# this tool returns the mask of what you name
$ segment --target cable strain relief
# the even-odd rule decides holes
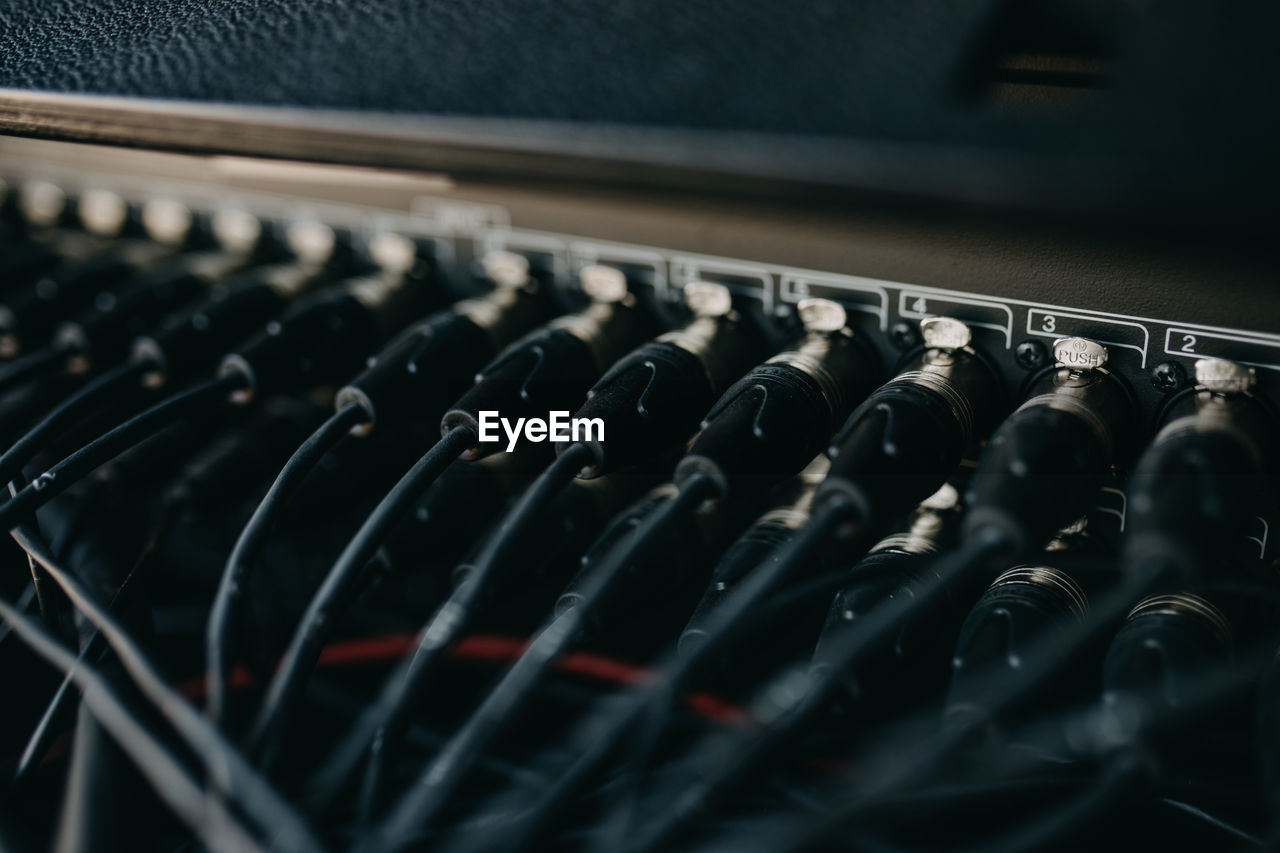
[[[730,491],[729,478],[721,467],[713,460],[705,456],[691,454],[683,457],[678,463],[674,472],[673,479],[677,486],[682,489],[691,481],[699,477],[708,478],[714,485],[715,497],[722,497]]]
[[[594,440],[571,441],[556,442],[555,451],[557,457],[561,456],[572,448],[580,446],[588,449],[591,454],[590,461],[584,463],[581,470],[575,475],[577,479],[586,480],[596,479],[605,473],[606,452],[602,441]]]
[[[244,378],[245,384],[242,388],[232,391],[229,398],[232,403],[238,405],[248,405],[254,398],[258,384],[256,373],[252,365],[241,355],[233,353],[224,357],[218,368],[216,375],[219,379],[238,374]]]
[[[843,504],[845,508],[842,514],[843,522],[834,533],[841,538],[846,538],[853,534],[855,528],[848,522],[853,521],[874,522],[872,504],[870,499],[864,488],[857,483],[843,477],[827,477],[819,486],[815,493],[811,517],[819,512],[834,508],[838,504]],[[865,527],[866,523],[859,523],[857,529]]]
[[[984,543],[993,553],[1004,552],[1012,556],[1027,554],[1040,543],[1029,543],[1027,532],[1014,515],[997,506],[975,506],[966,514],[962,529],[962,539],[968,543]]]
[[[442,418],[440,435],[442,440],[446,439],[459,430],[464,430],[468,435],[473,446],[461,453],[458,457],[464,460],[472,460],[490,455],[478,442],[479,425],[474,417],[462,410],[451,410]]]
[[[335,411],[341,411],[349,407],[356,406],[362,409],[366,416],[364,421],[353,426],[350,430],[351,435],[359,437],[368,436],[376,426],[377,416],[376,409],[370,397],[361,389],[352,385],[345,385],[337,391],[334,398],[334,405]]]
[[[145,388],[156,389],[164,386],[169,380],[170,369],[163,349],[155,339],[148,337],[136,339],[130,357],[130,361],[141,366],[142,370],[140,382]]]

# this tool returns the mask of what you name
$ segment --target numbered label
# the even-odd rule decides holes
[[[953,296],[942,296],[904,289],[899,296],[899,314],[904,317],[922,319],[933,316],[949,316],[963,321],[972,327],[991,329],[1002,333],[1005,338],[1006,348],[1012,347],[1013,317],[1011,309],[1004,304]]]
[[[1191,358],[1221,358],[1260,368],[1280,370],[1280,340],[1260,338],[1201,330],[1192,328],[1175,328],[1166,330],[1164,350],[1166,354]]]
[[[1094,340],[1111,348],[1129,349],[1139,353],[1141,357],[1141,366],[1146,367],[1149,342],[1149,333],[1144,325],[1100,318],[1083,314],[1037,309],[1029,309],[1027,316],[1026,332],[1031,335],[1055,338],[1062,337],[1080,337]]]
[[[780,296],[783,301],[796,302],[809,297],[828,298],[839,302],[848,309],[875,315],[881,330],[887,329],[889,297],[887,288],[874,280],[855,277],[819,276],[804,275],[797,273],[783,273],[780,282]]]

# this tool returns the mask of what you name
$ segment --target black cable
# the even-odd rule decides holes
[[[1191,804],[1173,798],[1161,797],[1158,801],[1229,835],[1233,836],[1237,841],[1241,841],[1254,847],[1266,847],[1264,840],[1231,823],[1224,819]]]
[[[58,635],[63,633],[60,615],[65,609],[65,598],[59,594],[56,585],[48,585],[46,571],[27,553],[26,558],[31,579],[31,586],[38,612],[44,625],[51,633]],[[8,488],[11,497],[18,491],[20,482],[26,485],[24,481],[10,481]]]
[[[1132,794],[1128,789],[1135,779],[1140,777],[1142,768],[1129,762],[1109,762],[1104,769],[1101,778],[1095,780],[1073,798],[1065,803],[1055,805],[1049,813],[1038,815],[997,838],[980,843],[970,853],[1020,853],[1039,850],[1068,838],[1085,823],[1100,816],[1117,805],[1117,801]]]
[[[421,680],[439,661],[444,652],[464,631],[479,597],[488,583],[492,568],[497,565],[499,554],[493,553],[496,537],[491,537],[467,574],[445,603],[441,605],[418,633],[415,649],[385,682],[379,696],[360,716],[328,758],[314,773],[307,799],[310,809],[319,810],[329,805],[372,745],[375,757],[381,755],[378,740],[379,735],[397,727],[401,718],[409,709]],[[522,524],[519,518],[533,512],[545,502],[542,490],[531,486],[504,520],[503,525]],[[539,480],[543,488],[555,488],[561,476],[568,476],[577,460],[565,460],[566,452],[552,465],[562,472]],[[378,772],[371,768],[370,777]]]
[[[1142,732],[1158,727],[1162,729],[1197,718],[1205,709],[1232,697],[1240,698],[1267,664],[1270,656],[1254,654],[1227,667],[1210,667],[1197,675],[1197,681],[1186,685],[1181,705],[1164,705],[1142,725],[1125,724],[1127,741],[1117,741],[1114,733],[1117,723],[1097,720],[1098,708],[1074,709],[1039,726],[1041,732],[1083,731],[1082,727],[1097,728],[1097,733],[1080,746],[1093,749],[1106,760],[1103,770],[1104,777],[1122,776],[1130,783],[1152,770],[1141,745]],[[856,796],[816,823],[811,818],[784,834],[759,835],[738,849],[756,849],[772,853],[819,849],[835,834],[845,837],[860,819],[874,815],[890,790],[904,790],[927,766],[917,761],[922,754],[937,756],[936,745],[929,742],[913,745],[900,738],[876,744],[882,757],[878,765],[874,759],[859,762],[864,777]],[[1039,820],[993,842],[998,845],[1029,837]],[[1067,805],[1069,811],[1078,806],[1086,808],[1081,799]],[[1047,821],[1057,821],[1057,812],[1042,817]],[[1034,765],[1041,759],[1029,756],[1026,760]],[[1117,711],[1120,716],[1129,719],[1129,712]],[[935,711],[924,716],[935,717]]]
[[[1172,730],[1177,723],[1194,720],[1215,704],[1248,691],[1271,656],[1254,654],[1228,666],[1208,666],[1196,674],[1196,680],[1180,684],[1180,702],[1162,703],[1137,725],[1133,706],[1108,713],[1126,719],[1126,742],[1117,742],[1114,736],[1099,732],[1092,746],[1108,756],[1108,771],[1128,772],[1143,766],[1143,734],[1158,729]],[[864,768],[879,766],[884,768],[878,775],[869,772],[856,798],[835,812],[819,826],[814,826],[785,844],[777,843],[771,849],[804,850],[872,811],[887,791],[908,785],[965,738],[954,730],[943,730],[939,738],[917,743],[905,743],[900,739],[880,744],[882,758],[877,766],[875,761],[860,762]],[[1044,724],[1040,730],[1056,733],[1079,728],[1082,720],[1092,720],[1098,712],[1092,707],[1083,711],[1073,710],[1063,717]],[[1044,637],[1039,644],[1038,661],[1056,654],[1059,664],[1074,652],[1078,646],[1059,637]],[[1007,693],[1018,694],[1020,685],[1009,685],[1009,679],[992,678],[993,707],[1000,705]],[[1132,601],[1132,596],[1112,597],[1114,605]],[[1094,721],[1090,724],[1098,728],[1117,724]],[[1130,760],[1134,755],[1141,759],[1136,763]],[[1003,683],[1006,694],[998,692]],[[1084,630],[1097,628],[1091,624]]]
[[[0,394],[5,393],[17,386],[35,380],[57,368],[60,362],[65,362],[68,354],[53,347],[45,347],[0,366]]]
[[[221,723],[225,711],[226,681],[232,663],[229,629],[235,615],[236,606],[243,596],[246,576],[285,505],[320,459],[354,428],[367,421],[367,414],[361,405],[350,405],[338,411],[324,422],[297,450],[283,467],[241,532],[223,570],[211,608],[206,630],[206,656],[207,682],[206,711],[216,724]]]
[[[673,695],[681,693],[691,677],[750,620],[743,618],[799,563],[804,562],[835,528],[856,516],[856,506],[835,497],[817,510],[807,526],[771,556],[769,561],[745,578],[722,603],[708,623],[708,640],[681,658],[672,653],[666,662],[658,667],[659,679],[654,685],[619,698],[614,705],[579,726],[567,751],[575,756],[571,764],[553,775],[554,783],[542,792],[532,809],[486,842],[506,851],[524,849],[542,840],[573,800],[633,725],[666,709]]]
[[[1099,778],[1094,779],[1081,791],[1064,803],[1058,803],[1045,813],[1041,813],[999,836],[980,843],[968,849],[967,853],[1017,853],[1040,850],[1052,845],[1057,846],[1080,830],[1082,824],[1099,817],[1132,794],[1129,789],[1134,781],[1141,778],[1143,767],[1128,761],[1107,762]]]
[[[61,566],[44,544],[20,526],[11,532],[16,542],[42,565],[75,606],[102,634],[124,668],[145,698],[155,706],[201,761],[206,772],[217,788],[260,825],[271,830],[273,844],[293,850],[317,850],[322,849],[305,824],[292,808],[245,760],[205,717],[169,686],[139,646],[113,617],[87,593],[71,573]],[[74,665],[75,657],[66,652],[69,664]],[[89,671],[78,667],[77,672]]]
[[[145,363],[128,362],[106,371],[80,388],[49,412],[0,456],[0,482],[9,482],[44,446],[46,441],[76,422],[87,412],[103,402],[111,399],[124,387],[136,380],[140,380],[149,368]]]
[[[967,445],[985,433],[1002,407],[995,374],[968,346],[968,330],[956,321],[938,317],[925,323],[926,348],[912,366],[872,393],[848,420],[827,449],[833,465],[813,498],[817,507],[813,523],[761,567],[746,575],[740,598],[734,589],[699,623],[699,637],[712,647],[691,650],[681,677],[672,677],[655,696],[643,735],[639,738],[631,776],[639,785],[660,740],[665,721],[664,712],[684,688],[680,681],[733,637],[764,594],[791,578],[803,560],[803,549],[813,549],[843,517],[856,518],[862,536],[936,491],[955,470]],[[630,822],[628,808],[638,800],[638,789],[615,814],[620,816],[614,826],[615,847],[626,837]],[[894,631],[909,614],[904,612],[887,631]]]
[[[232,373],[197,384],[154,405],[76,451],[41,474],[0,508],[0,529],[11,529],[21,517],[36,510],[73,485],[83,477],[127,449],[144,440],[170,424],[245,386],[246,378],[241,374]]]
[[[506,560],[509,551],[519,544],[519,535],[540,517],[557,493],[595,457],[592,450],[587,444],[574,444],[568,448],[527,488],[511,511],[500,522],[496,531],[487,538],[484,548],[470,565],[463,584],[469,587],[464,594],[460,588],[449,600],[455,606],[448,635],[438,647],[442,651],[468,628],[471,612],[480,593],[489,587],[491,579]],[[402,720],[434,662],[436,655],[415,656],[419,668],[394,682],[400,685],[402,699],[377,728],[366,736],[364,728],[358,725],[333,753],[335,765],[326,764],[316,779],[324,781],[326,798],[336,791],[333,786],[346,778],[367,746],[372,750],[364,781],[362,802],[370,803],[378,787],[385,755],[398,742]],[[327,774],[332,765],[333,777]]]
[[[12,777],[12,785],[19,785],[35,766],[37,761],[45,751],[54,733],[53,727],[60,717],[63,709],[72,696],[73,680],[68,674],[63,680],[51,699],[23,749]],[[114,614],[126,603],[158,551],[161,540],[170,528],[173,522],[186,508],[183,504],[166,502],[162,507],[142,552],[119,585],[106,606],[107,610]],[[95,630],[84,643],[77,659],[82,666],[99,657],[106,643],[100,631]]]
[[[245,851],[266,851],[267,847],[256,840],[231,810],[216,800],[208,797],[178,760],[145,725],[141,723],[95,670],[82,666],[72,654],[61,646],[35,623],[7,602],[0,600],[0,617],[35,653],[74,680],[81,691],[83,702],[141,771],[157,794],[209,849],[234,853]],[[290,849],[319,852],[322,848],[317,843],[293,844]]]
[[[536,685],[549,666],[569,648],[587,616],[612,589],[628,567],[644,557],[644,548],[662,544],[664,535],[703,502],[717,494],[717,483],[709,474],[690,478],[677,494],[610,550],[599,566],[592,569],[588,583],[579,588],[577,600],[543,630],[502,679],[410,787],[377,831],[390,849],[429,823],[444,805],[466,773]],[[379,850],[376,838],[361,843]]]
[[[653,821],[635,844],[637,850],[660,849],[671,836],[711,800],[729,786],[744,779],[766,759],[777,754],[780,748],[826,707],[825,701],[870,650],[881,648],[899,632],[906,619],[947,594],[949,590],[1004,547],[995,539],[965,546],[938,559],[933,571],[903,588],[905,593],[886,599],[839,632],[831,634],[824,647],[823,666],[810,669],[806,677],[794,680],[789,672],[764,687],[759,693],[772,699],[768,720],[761,720],[762,728],[746,741],[715,750],[708,767],[701,768],[697,783],[682,793],[663,816]],[[788,706],[779,706],[775,697],[788,696]],[[773,690],[784,679],[789,680],[785,690]]]
[[[349,594],[383,541],[412,505],[443,471],[474,444],[477,435],[469,427],[455,427],[446,434],[404,475],[371,513],[326,575],[299,623],[269,686],[262,706],[252,725],[247,742],[251,751],[259,754],[262,765],[269,765],[274,757],[279,729],[287,720],[307,683],[320,650],[337,620],[341,600]]]
[[[16,606],[22,611],[27,611],[36,600],[36,591],[34,583],[25,586],[16,602]],[[11,629],[7,624],[0,627],[0,644],[11,635]]]

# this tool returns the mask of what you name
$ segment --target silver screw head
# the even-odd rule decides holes
[[[847,314],[843,306],[834,301],[821,298],[808,298],[800,301],[797,306],[797,313],[806,332],[829,333],[839,331],[847,325]]]
[[[413,268],[418,256],[418,248],[412,239],[404,235],[392,232],[379,232],[371,238],[368,245],[370,255],[379,268],[389,273],[402,274]]]
[[[686,284],[683,289],[685,303],[697,317],[721,317],[727,315],[732,309],[732,295],[728,288],[722,284],[706,281],[693,281]]]
[[[1209,358],[1197,360],[1195,364],[1195,377],[1197,385],[1215,393],[1245,393],[1253,389],[1256,384],[1256,370],[1229,360]]]
[[[152,240],[168,245],[178,245],[186,240],[192,228],[193,218],[190,208],[177,200],[165,198],[154,198],[144,202],[141,212],[141,220],[144,229]]]
[[[940,316],[925,319],[921,321],[920,326],[921,334],[926,347],[951,350],[963,349],[971,343],[971,331],[965,323],[950,317]]]
[[[215,239],[224,249],[234,252],[248,252],[258,244],[262,234],[262,224],[256,216],[243,209],[235,208],[223,208],[214,212],[211,221],[211,230]]]
[[[292,252],[300,259],[308,263],[322,263],[331,258],[338,238],[332,228],[318,221],[312,220],[298,220],[288,224],[286,231],[286,242]]]
[[[114,237],[122,231],[128,218],[128,204],[118,193],[100,189],[88,189],[81,194],[78,201],[78,214],[86,229],[96,235],[104,237]]]
[[[481,263],[486,277],[499,287],[512,288],[525,286],[529,279],[529,263],[526,257],[518,253],[502,250],[497,250],[486,253]]]
[[[578,274],[583,291],[595,302],[611,303],[625,299],[628,293],[626,278],[622,271],[614,267],[596,264],[583,267]]]
[[[1053,356],[1059,366],[1082,371],[1095,370],[1106,365],[1109,353],[1106,347],[1089,339],[1077,337],[1067,337],[1055,340],[1053,344]]]
[[[24,217],[29,223],[41,227],[49,227],[57,224],[66,207],[67,197],[64,191],[57,185],[47,181],[30,181],[21,185],[19,192],[19,207]]]

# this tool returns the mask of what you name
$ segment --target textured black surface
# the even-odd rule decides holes
[[[1228,4],[1180,2],[1100,4],[1133,11],[1114,17],[1096,15],[1097,2],[1056,2],[1067,13],[1047,29],[1074,50],[1071,21],[1087,21],[1106,38],[1114,57],[1109,88],[1082,111],[996,109],[967,93],[966,81],[983,70],[983,47],[1010,15],[1000,0],[784,3],[662,0],[391,0],[384,2],[277,0],[214,0],[14,2],[0,3],[0,87],[282,105],[341,107],[420,113],[541,118],[742,128],[909,139],[1061,146],[1151,146],[1157,149],[1249,143],[1236,135],[1256,127],[1278,66],[1272,43],[1278,16],[1275,3],[1239,1]]]
[[[1267,231],[1280,181],[1277,157],[1280,4],[1264,0],[1212,4],[1193,0],[829,0],[795,4],[717,0],[390,0],[383,2],[272,0],[0,2],[0,88],[206,102],[372,111],[404,116],[535,120],[497,127],[497,148],[579,157],[536,174],[690,188],[688,175],[793,180],[805,184],[1083,214],[1093,220],[1127,211],[1145,220]],[[425,151],[420,141],[348,152],[342,161],[470,173],[534,174],[528,159],[469,160],[450,148],[447,142]],[[5,107],[11,132],[131,144],[141,130],[112,128],[112,116],[86,123],[83,105],[54,114],[32,109],[29,100]],[[181,118],[150,145],[329,160],[338,154],[277,142],[278,132],[216,129],[181,139]],[[1049,67],[1049,77],[1093,86],[1020,85],[1054,54],[1087,60],[1079,79]],[[610,168],[618,162],[683,168],[674,179]],[[375,132],[395,123],[362,116],[359,129]],[[412,133],[441,133],[411,119]],[[476,139],[464,135],[458,149],[475,151]],[[596,175],[583,165],[590,158],[605,164]]]

